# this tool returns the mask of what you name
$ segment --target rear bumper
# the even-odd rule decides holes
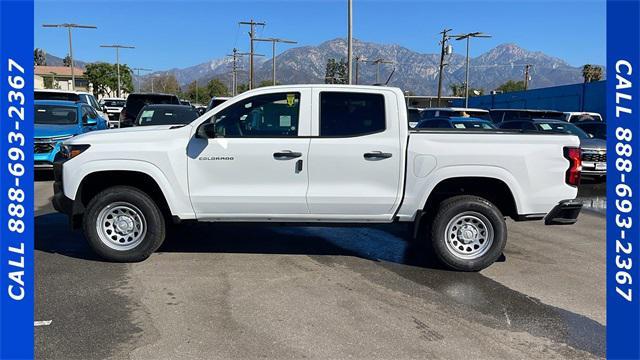
[[[544,217],[545,225],[569,225],[574,224],[577,220],[579,214],[583,206],[582,202],[575,200],[564,200],[557,205]]]

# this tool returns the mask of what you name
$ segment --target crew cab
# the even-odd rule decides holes
[[[439,259],[448,267],[463,271],[476,271],[487,267],[500,257],[507,240],[505,217],[521,220],[544,220],[546,224],[573,224],[583,204],[575,201],[581,166],[578,137],[566,134],[524,134],[516,131],[443,129],[409,130],[405,100],[401,89],[388,87],[333,85],[289,85],[255,89],[237,96],[218,106],[186,125],[145,126],[80,135],[65,142],[61,158],[54,166],[54,208],[70,215],[72,224],[81,225],[91,247],[103,258],[113,261],[140,261],[151,255],[163,242],[169,222],[199,221],[218,222],[268,222],[294,224],[367,226],[376,223],[404,222],[412,224],[414,240],[428,242]]]

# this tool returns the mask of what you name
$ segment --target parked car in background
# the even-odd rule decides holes
[[[108,116],[110,120],[117,120],[122,109],[125,105],[127,99],[121,98],[106,97],[99,100],[99,104],[104,111]]]
[[[157,104],[143,106],[133,126],[169,125],[182,125],[189,124],[199,116],[198,112],[193,107],[189,105]]]
[[[595,138],[599,139],[606,140],[607,136],[607,127],[606,122],[594,121],[596,122],[577,122],[573,124],[578,127],[587,133]]]
[[[605,140],[595,138],[584,131],[574,124],[561,120],[537,119],[525,119],[503,122],[498,126],[502,129],[516,129],[526,131],[535,131],[551,133],[565,133],[575,135],[580,139],[580,147],[582,151],[582,174],[602,178],[606,176],[606,171],[607,167],[606,158],[607,149]]]
[[[180,103],[180,105],[192,106],[191,102],[189,100],[183,99],[179,99]]]
[[[180,102],[177,96],[172,94],[152,93],[133,93],[128,96],[125,105],[120,114],[119,118],[121,127],[128,127],[133,125],[143,107],[152,104],[173,104],[180,105]]]
[[[217,106],[225,102],[231,98],[229,97],[219,97],[215,96],[217,97],[213,97],[209,102],[206,110],[208,111]]]
[[[453,107],[449,108],[428,108],[422,109],[421,115],[423,119],[431,118],[448,117],[472,117],[481,119],[486,120],[491,120],[488,110],[475,108],[462,108]]]
[[[56,100],[76,102],[81,102],[90,105],[97,112],[99,116],[108,121],[108,116],[104,112],[102,108],[95,98],[93,94],[87,92],[52,89],[36,89],[34,92],[34,100]]]
[[[414,128],[422,119],[422,109],[416,108],[408,108],[407,111],[408,119],[408,123],[410,128]]]
[[[492,121],[497,124],[507,121],[513,120],[532,119],[542,119],[565,120],[565,114],[562,112],[551,110],[523,109],[491,109],[489,112]]]
[[[76,135],[94,130],[106,129],[107,125],[106,121],[98,115],[94,108],[81,102],[75,102],[55,100],[34,100],[34,165],[36,169],[52,168],[56,154],[59,152],[62,141],[66,140]]]
[[[195,109],[198,113],[200,115],[204,114],[207,110],[207,107],[205,105],[199,104],[193,104],[193,105]]]
[[[483,129],[496,129],[495,125],[489,121],[473,117],[441,117],[440,118],[422,119],[415,127],[415,129],[458,129],[462,130]]]
[[[602,116],[598,113],[592,112],[564,112],[565,117],[565,121],[574,123],[577,122],[603,122]]]

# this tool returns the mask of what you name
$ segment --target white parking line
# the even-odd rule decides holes
[[[52,322],[52,320],[48,320],[44,321],[34,321],[34,327],[41,326],[47,326],[51,324]]]

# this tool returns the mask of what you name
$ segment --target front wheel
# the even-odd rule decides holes
[[[431,229],[431,242],[433,250],[440,261],[449,268],[461,271],[479,271],[493,264],[501,255],[506,244],[507,234],[506,224],[502,213],[489,201],[481,197],[464,195],[453,197],[442,202],[433,221]]]
[[[165,223],[163,215],[156,203],[145,193],[136,188],[127,186],[114,186],[99,193],[90,201],[83,219],[83,232],[93,250],[106,260],[118,262],[135,262],[144,260],[160,247],[165,237]]]

